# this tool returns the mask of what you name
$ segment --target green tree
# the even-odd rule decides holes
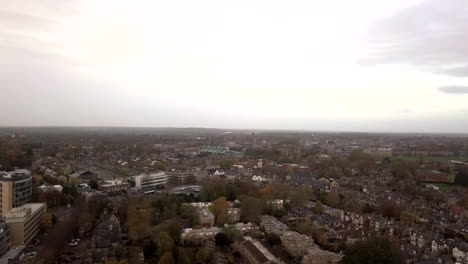
[[[316,214],[321,214],[323,211],[323,206],[321,202],[319,201],[317,201],[313,209],[313,212]]]
[[[259,217],[262,213],[263,208],[267,206],[265,204],[261,199],[254,197],[249,196],[245,196],[241,201],[240,203],[241,213],[241,217],[244,221],[253,222],[257,222],[259,218]]]
[[[191,225],[192,226],[197,224],[198,222],[199,216],[197,211],[196,208],[195,208],[189,204],[182,204],[179,208],[179,215],[184,218],[189,220]]]
[[[96,190],[100,189],[99,188],[99,185],[97,181],[94,179],[92,179],[89,183],[90,188]]]
[[[343,259],[340,262],[340,264],[373,264],[377,263],[382,264],[401,264],[405,263],[398,247],[393,244],[386,238],[381,237],[379,238],[373,238],[365,240],[359,241],[351,245],[345,250]]]
[[[174,242],[168,232],[159,232],[155,237],[153,240],[157,246],[157,253],[159,256],[163,256],[165,253],[170,252],[171,252],[174,246]],[[172,253],[171,256],[172,258]]]
[[[225,170],[229,170],[232,166],[234,163],[233,161],[229,160],[223,160],[219,162],[219,165],[221,169]]]
[[[468,187],[468,169],[462,169],[464,170],[460,170],[456,175],[454,183],[456,185],[460,185],[466,187]]]
[[[210,255],[206,248],[202,248],[200,249],[199,249],[195,256],[196,261],[199,263],[207,263],[210,257]]]
[[[221,232],[215,235],[215,239],[216,245],[223,247],[226,246],[230,245],[233,241],[229,239],[229,238],[225,233]]]
[[[184,249],[180,247],[178,247],[176,262],[178,264],[191,264],[190,258],[186,254]]]

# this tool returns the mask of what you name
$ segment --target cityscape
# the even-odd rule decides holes
[[[371,263],[468,263],[468,137],[459,135],[440,135],[298,132],[287,131],[202,129],[100,128],[2,128],[0,142],[2,231],[0,263],[301,263],[305,264],[362,263],[370,258]]]

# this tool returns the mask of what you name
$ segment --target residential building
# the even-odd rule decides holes
[[[441,183],[441,182],[445,183],[449,183],[449,175],[446,173],[435,170],[418,170],[416,171],[416,175],[415,177],[418,182],[428,182]]]
[[[323,250],[317,247],[316,248],[310,249],[307,250],[307,254],[303,257],[302,262],[302,264],[336,264],[341,260],[343,256],[329,251]]]
[[[121,231],[120,222],[114,213],[112,209],[106,208],[100,218],[100,222],[94,231],[91,242],[91,246],[93,263],[105,263],[110,251],[115,247],[119,245],[121,241]]]
[[[266,215],[262,215],[260,218],[261,222],[260,224],[263,230],[268,234],[272,233],[273,234],[280,236],[285,232],[289,230],[289,227],[285,224],[276,219],[274,216]]]
[[[164,171],[159,171],[157,172],[140,174],[140,175],[133,176],[133,180],[135,185],[136,190],[148,193],[154,192],[156,188],[162,186],[166,185],[168,181],[168,177]]]
[[[240,253],[246,263],[255,264],[264,264],[277,263],[281,263],[275,256],[258,241],[249,236],[245,236],[241,237],[237,237],[233,245],[236,250]]]
[[[230,207],[232,208],[228,208],[228,222],[231,223],[236,223],[240,221],[241,211],[241,210],[242,209],[238,208]]]
[[[23,169],[19,169],[11,172],[0,172],[0,204],[1,208],[0,213],[0,217],[4,217],[11,209],[23,205],[31,200],[32,190],[32,178],[31,173],[27,170]]]
[[[214,227],[209,227],[211,228],[206,228],[196,229],[188,228],[184,229],[181,235],[181,240],[186,241],[205,241],[205,240],[214,238],[216,234],[220,232],[222,228]]]
[[[24,244],[29,244],[36,236],[39,232],[40,226],[44,216],[46,209],[46,205],[42,203],[29,203],[16,208],[11,209],[6,216],[6,224],[9,226],[11,235],[11,245],[15,247]]]
[[[97,180],[98,178],[98,176],[92,172],[88,170],[84,171],[76,172],[74,173],[69,175],[69,178],[74,179],[81,181],[86,181]]]
[[[269,200],[267,201],[267,205],[268,205],[275,209],[283,209],[284,207],[284,201],[281,199],[272,199],[274,200]]]
[[[203,208],[198,210],[200,225],[204,227],[211,227],[214,225],[215,221],[215,217],[212,212],[208,209],[207,208]]]
[[[0,219],[0,257],[7,253],[10,249],[11,245],[11,236],[9,227],[6,224],[6,223],[5,219]]]
[[[314,242],[314,240],[310,237],[306,235],[300,234],[294,231],[287,231],[280,237],[282,244],[285,248],[287,252],[291,255],[295,257],[300,257],[305,255],[309,249],[313,249],[318,247]]]
[[[468,243],[462,242],[464,243],[461,243],[454,248],[453,247],[452,254],[453,257],[456,261],[456,263],[464,264],[468,264]]]
[[[120,179],[116,179],[112,180],[107,180],[102,184],[99,186],[101,191],[109,193],[114,192],[119,192],[127,189],[129,185],[128,183]]]

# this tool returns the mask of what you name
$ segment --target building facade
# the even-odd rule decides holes
[[[9,227],[6,224],[5,219],[0,219],[0,257],[4,255],[10,250],[11,246],[11,236]]]
[[[3,217],[13,208],[21,206],[25,204],[31,200],[32,192],[32,177],[31,173],[27,170],[22,169],[9,172],[0,172],[0,204],[1,208],[0,213],[0,217]]]
[[[141,191],[147,193],[154,192],[157,187],[166,185],[168,181],[168,177],[164,171],[160,171],[158,172],[148,173],[142,174],[135,176],[133,176],[135,187],[138,191]]]
[[[175,170],[166,172],[168,180],[169,183],[179,185],[190,184],[188,183],[193,184],[194,182],[190,182],[190,179],[193,178],[197,181],[196,182],[201,182],[205,181],[208,177],[208,173],[206,170],[198,169],[188,169],[186,170]]]
[[[24,243],[26,245],[30,243],[37,235],[39,231],[46,209],[45,204],[41,203],[29,203],[16,208],[11,209],[5,217],[6,223],[9,226],[11,235],[11,245],[14,247],[18,246]]]

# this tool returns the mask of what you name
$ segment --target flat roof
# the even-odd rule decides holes
[[[22,245],[15,248],[10,249],[0,260],[0,264],[8,264],[8,260],[10,259],[14,259],[20,254],[23,252],[26,246]]]
[[[21,222],[23,221],[30,216],[34,214],[42,208],[46,208],[44,203],[28,203],[19,207],[13,208],[5,215],[6,221],[7,223],[16,222]]]

